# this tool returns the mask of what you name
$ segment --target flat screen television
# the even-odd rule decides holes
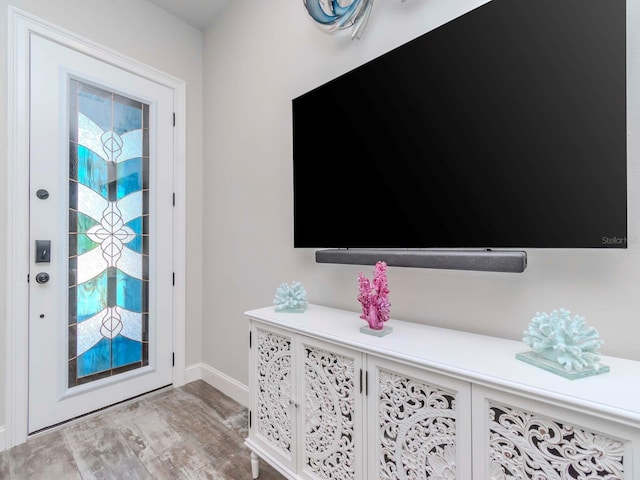
[[[626,21],[626,0],[493,0],[292,100],[293,139],[294,246],[329,248],[627,248]]]

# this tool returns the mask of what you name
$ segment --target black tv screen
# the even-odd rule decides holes
[[[369,248],[627,248],[626,112],[626,0],[494,0],[292,100],[293,127],[294,247]]]

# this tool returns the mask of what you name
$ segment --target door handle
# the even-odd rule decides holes
[[[50,280],[50,276],[48,273],[44,272],[41,272],[37,274],[35,278],[37,283],[42,284],[46,283]]]
[[[50,249],[51,247],[51,240],[35,240],[35,263],[50,263],[51,259]]]

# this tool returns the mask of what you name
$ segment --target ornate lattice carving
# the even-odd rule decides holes
[[[378,418],[379,422],[378,444],[379,460],[378,479],[418,480],[423,479],[456,479],[456,408],[455,395],[423,383],[380,369],[379,376]]]
[[[592,480],[597,479],[620,480],[624,478],[623,462],[624,446],[621,442],[574,426],[500,404],[490,403],[489,411],[490,421],[490,446],[491,480],[529,479],[542,480]]]
[[[353,479],[355,474],[354,419],[354,389],[355,367],[353,359],[312,347],[305,347],[305,423],[304,456],[305,470],[320,479]]]
[[[290,403],[291,399],[291,339],[280,335],[258,329],[257,334],[257,396],[256,419],[257,432],[264,437],[274,447],[290,458],[292,454],[292,412]]]

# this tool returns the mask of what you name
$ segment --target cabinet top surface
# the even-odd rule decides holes
[[[367,324],[359,318],[359,313],[310,304],[304,313],[276,312],[273,306],[244,312],[246,316],[272,325],[362,350],[366,352],[394,358],[478,383],[515,390],[557,401],[580,405],[587,409],[605,412],[640,423],[640,362],[612,357],[602,356],[601,363],[610,367],[610,372],[580,379],[570,380],[518,360],[514,355],[531,350],[523,342],[453,330],[392,319],[385,324],[393,328],[393,332],[385,337],[377,337],[360,333],[359,328]]]

